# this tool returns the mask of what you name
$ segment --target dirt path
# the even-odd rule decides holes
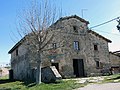
[[[107,83],[103,84],[96,84],[88,85],[82,88],[76,89],[74,90],[120,90],[120,83]]]

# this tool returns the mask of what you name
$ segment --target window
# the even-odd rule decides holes
[[[52,44],[53,49],[56,49],[57,48],[57,44],[55,43]]]
[[[78,33],[77,27],[75,26],[73,26],[73,29],[75,33]]]
[[[78,41],[74,41],[74,48],[75,50],[79,50],[79,42]]]
[[[96,61],[96,67],[99,68],[100,66],[100,62],[98,61]]]
[[[16,49],[16,56],[18,56],[18,49]]]
[[[98,51],[96,50],[98,50],[98,45],[94,45],[94,50]]]

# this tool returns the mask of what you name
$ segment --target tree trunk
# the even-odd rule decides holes
[[[38,64],[37,69],[36,82],[37,84],[41,84],[41,65],[42,64],[38,63],[39,65]]]
[[[41,84],[41,55],[40,51],[38,51],[38,55],[37,66],[37,71],[36,78],[36,82],[37,84]]]

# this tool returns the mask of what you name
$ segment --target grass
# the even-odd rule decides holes
[[[3,79],[5,80],[0,80],[1,84],[0,82],[0,90],[70,90],[81,87],[82,86],[84,86],[76,83],[75,82],[77,81],[73,80],[63,81],[64,80],[54,83],[47,84],[43,83],[39,85],[35,85],[35,83],[27,84],[23,82],[19,81],[16,81],[12,82],[7,79]]]
[[[30,88],[30,90],[33,90],[35,88],[39,90],[70,90],[80,87],[80,84],[76,84],[75,82],[77,82],[73,80],[70,80],[66,81],[62,81],[58,83],[44,84],[43,82],[41,85],[37,85],[34,87]]]
[[[0,80],[8,79],[9,77],[7,74],[6,76],[0,77]]]
[[[3,77],[0,77],[0,90],[71,90],[77,88],[82,87],[88,84],[91,84],[89,83],[82,84],[76,83],[76,80],[62,80],[55,83],[51,83],[47,84],[43,83],[39,85],[34,84],[36,83],[32,83],[17,81],[10,81],[7,76]],[[120,74],[116,74],[116,75],[105,76],[104,79],[101,83],[117,82],[120,82]],[[92,79],[91,77],[90,79]]]
[[[116,83],[120,82],[120,74],[113,74],[115,75],[106,76],[102,82],[103,83]]]
[[[8,80],[4,80],[2,84],[0,84],[0,90],[21,90],[21,89],[25,90],[26,86],[23,85],[23,82],[15,81],[17,82],[11,82]],[[6,82],[5,83],[5,81],[6,81]]]

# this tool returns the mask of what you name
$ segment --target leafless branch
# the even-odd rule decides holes
[[[56,11],[57,11],[55,7],[52,6],[54,5],[50,5],[52,4],[47,1],[49,0],[41,0],[44,2],[42,2],[38,5],[36,1],[32,2],[31,7],[27,10],[28,11],[24,10],[23,16],[24,17],[20,16],[19,28],[18,32],[21,37],[24,35],[25,42],[26,44],[27,49],[28,47],[31,52],[35,52],[36,53],[38,57],[36,57],[32,56],[33,59],[33,57],[38,60],[36,60],[38,65],[37,66],[38,71],[41,72],[40,69],[40,65],[42,61],[41,58],[41,53],[44,48],[48,45],[53,38],[55,36],[51,33],[49,33],[50,29],[49,31],[49,26],[50,26],[55,22],[57,14],[56,15]],[[36,78],[36,79],[39,78],[40,75],[39,74]]]

